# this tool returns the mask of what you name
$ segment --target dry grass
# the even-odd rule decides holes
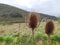
[[[10,34],[16,32],[18,32],[19,30],[19,23],[14,23],[16,24],[8,25],[0,25],[0,36],[1,34],[3,35],[7,34],[6,35],[9,33]],[[28,25],[27,27],[25,23],[20,23],[20,31],[20,32],[24,31],[22,32],[27,33],[27,32],[31,33],[31,29],[29,27],[28,29]],[[54,33],[57,33],[57,31],[60,35],[59,31],[60,33],[60,24],[57,23],[59,22],[54,22],[55,24],[55,29]],[[43,23],[37,28],[42,27],[43,27],[41,31],[44,31],[44,27],[46,23],[44,22],[45,23],[41,22]],[[6,32],[7,32],[7,33],[6,34]]]

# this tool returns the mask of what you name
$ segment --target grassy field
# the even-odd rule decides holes
[[[15,23],[13,24],[12,24],[8,25],[10,24],[2,25],[1,23],[0,28],[0,45],[32,45],[32,34],[31,30],[26,23]],[[43,22],[35,29],[34,34],[34,41],[36,45],[47,45],[47,39],[48,37],[45,33],[45,28],[44,30],[46,22]],[[51,36],[51,45],[60,45],[60,23],[58,22],[54,22],[55,26],[55,28],[54,32]]]

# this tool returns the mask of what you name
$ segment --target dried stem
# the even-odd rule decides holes
[[[41,26],[40,25],[43,21],[44,20],[46,19],[44,18],[42,19],[41,20],[38,25],[37,27]]]
[[[48,45],[50,45],[50,35],[48,35]]]
[[[33,45],[34,45],[34,29],[32,29],[32,39]]]

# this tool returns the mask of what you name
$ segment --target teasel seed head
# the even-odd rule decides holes
[[[38,18],[36,14],[33,12],[30,13],[29,22],[29,27],[33,29],[37,27],[38,22]]]
[[[54,24],[50,19],[46,24],[45,29],[45,33],[48,35],[52,34],[54,29]]]

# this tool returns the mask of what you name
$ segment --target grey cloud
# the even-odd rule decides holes
[[[45,3],[41,4],[40,5],[39,0],[37,4],[36,2],[33,6],[33,9],[34,7],[36,11],[39,12],[48,14],[56,16],[60,16],[59,13],[60,15],[60,0],[51,0],[47,1]]]

